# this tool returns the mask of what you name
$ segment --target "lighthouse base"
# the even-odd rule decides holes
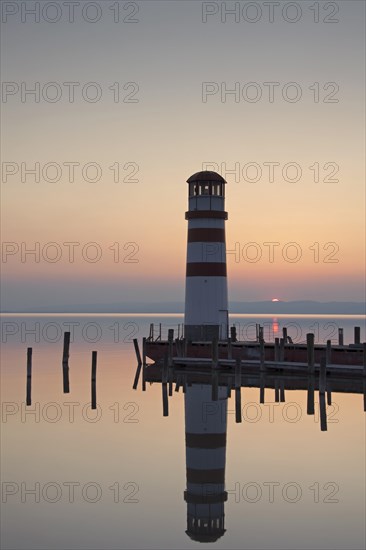
[[[215,339],[222,339],[221,330],[225,328],[218,325],[210,325],[184,325],[184,330],[185,338],[189,341],[212,341]]]

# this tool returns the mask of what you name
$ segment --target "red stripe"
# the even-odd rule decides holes
[[[224,447],[226,446],[226,432],[220,433],[198,433],[200,434],[190,433],[186,432],[186,446],[191,448],[195,448],[214,449]]]
[[[187,468],[187,483],[225,483],[225,468],[215,469],[199,469]]]
[[[225,229],[219,228],[192,228],[188,230],[188,242],[225,242]]]
[[[216,262],[198,262],[196,263],[187,263],[186,276],[220,276],[227,277],[227,270],[226,263]]]
[[[211,492],[209,493],[204,490],[204,486],[203,488],[202,494],[194,494],[187,491],[184,492],[184,498],[187,503],[204,504],[226,502],[229,494],[225,491],[216,494]]]
[[[189,211],[185,213],[185,219],[190,220],[188,219],[207,218],[228,219],[228,214],[226,211],[204,210],[196,210],[194,211]]]

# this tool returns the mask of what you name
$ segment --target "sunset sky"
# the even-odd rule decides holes
[[[186,254],[187,177],[203,168],[220,171],[228,183],[226,189],[228,269],[230,300],[336,300],[362,301],[364,297],[365,240],[364,131],[364,2],[339,1],[338,23],[322,22],[330,13],[320,1],[320,22],[314,23],[313,2],[301,1],[302,14],[298,22],[286,22],[279,11],[272,24],[261,1],[262,18],[253,23],[227,15],[226,23],[221,21],[222,2],[209,3],[220,11],[202,20],[202,2],[121,2],[120,23],[113,22],[112,2],[99,2],[102,17],[95,24],[84,20],[75,7],[75,23],[68,22],[65,10],[54,24],[42,17],[38,24],[29,16],[23,23],[20,14],[9,15],[2,27],[2,238],[3,310],[73,304],[183,300]],[[38,81],[40,89],[39,103],[31,95],[21,96],[21,90],[33,88]],[[40,181],[23,169],[40,163]],[[39,262],[23,251],[39,246]],[[63,83],[74,82],[75,102],[69,102],[70,86]],[[81,170],[88,163],[98,164],[100,180],[95,182],[96,166]],[[269,100],[270,82],[275,82],[273,102]],[[69,176],[70,163],[75,163],[74,182]],[[270,178],[268,162],[274,165],[274,182]],[[240,91],[220,97],[224,89]],[[120,166],[119,183],[115,181],[117,162]],[[224,172],[237,166],[237,176]],[[74,243],[74,262],[70,261],[72,245],[62,243]],[[93,102],[95,92],[101,91],[100,101]],[[263,94],[255,103],[253,93]],[[51,8],[46,18],[56,17]],[[52,100],[61,91],[59,102]],[[115,103],[118,86],[120,101]]]

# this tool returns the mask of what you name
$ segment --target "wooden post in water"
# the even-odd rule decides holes
[[[146,365],[146,339],[147,338],[143,337],[142,342],[142,361],[144,368]]]
[[[167,386],[168,378],[168,357],[167,352],[164,357],[164,360],[162,370],[162,389],[163,411],[163,415],[164,417],[168,416],[169,413],[168,408],[168,390]]]
[[[63,370],[63,391],[64,393],[68,393],[70,392],[69,381],[69,359],[70,337],[70,332],[65,332],[64,334],[63,351],[62,366]]]
[[[147,366],[146,353],[146,339],[147,338],[143,337],[142,342],[142,391],[146,391],[146,372],[145,370]],[[152,327],[153,329],[153,324]]]
[[[338,344],[341,346],[345,345],[344,344],[344,337],[343,328],[338,328]]]
[[[331,386],[329,380],[327,382],[326,392],[327,394],[327,405],[330,406],[332,405],[332,399]]]
[[[168,395],[171,396],[173,395],[173,368],[169,368],[168,375]]]
[[[212,343],[212,368],[218,368],[218,340],[217,338],[213,338]]]
[[[182,342],[183,356],[183,357],[187,357],[188,349],[188,343],[186,338],[183,338]]]
[[[179,339],[180,338],[176,338],[174,342],[175,342],[176,355],[177,357],[181,357],[182,356],[181,349],[181,343]]]
[[[230,335],[232,342],[236,342],[237,340],[236,328],[234,324],[230,329]]]
[[[263,373],[261,373],[260,376],[260,404],[264,404],[265,402],[265,377]]]
[[[314,389],[314,378],[311,374],[308,379],[307,403],[307,414],[310,415],[314,415],[315,413],[314,400],[315,387]]]
[[[241,408],[241,359],[237,357],[236,361],[235,370],[235,401],[236,419],[236,423],[241,423],[242,421]]]
[[[264,341],[263,337],[260,340],[260,370],[263,371],[265,370],[265,350]],[[263,336],[263,332],[262,335]]]
[[[280,402],[285,402],[285,385],[284,380],[281,380],[280,383]]]
[[[285,345],[287,342],[287,327],[283,327],[282,331],[283,333],[283,338]]]
[[[97,408],[96,395],[96,381],[97,359],[97,351],[92,351],[92,359],[91,380],[91,406],[92,410]]]
[[[137,361],[137,367],[134,381],[133,385],[133,389],[137,389],[139,379],[142,366],[142,361],[138,343],[138,339],[133,339],[133,342],[135,350]]]
[[[172,366],[173,362],[173,349],[174,333],[174,329],[169,329],[168,332],[168,365],[169,367]]]
[[[277,362],[279,361],[280,353],[280,341],[278,337],[275,338],[274,353],[274,361]]]
[[[331,340],[327,340],[326,347],[326,363],[327,365],[331,364],[331,358],[332,354],[331,347]]]
[[[308,369],[309,373],[313,373],[314,371],[315,360],[314,343],[314,334],[312,333],[307,333],[306,337],[307,341],[307,353]]]
[[[283,338],[281,338],[280,341],[280,362],[284,362],[285,360],[285,342]]]
[[[27,348],[27,372],[26,393],[26,405],[29,406],[31,405],[31,391],[32,371],[32,348]]]
[[[360,327],[354,327],[354,344],[359,345],[360,345]]]
[[[280,400],[279,387],[279,381],[277,378],[275,381],[275,401],[277,404]]]
[[[364,406],[364,410],[366,413],[366,342],[364,342],[363,345],[363,372],[364,376],[363,385],[363,392]]]
[[[326,385],[326,358],[322,357],[320,362],[319,381],[319,397],[320,417],[320,421],[321,431],[327,431],[326,405],[325,397]]]

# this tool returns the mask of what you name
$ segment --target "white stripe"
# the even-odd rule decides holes
[[[186,452],[186,462],[187,468],[198,469],[208,469],[206,470],[225,468],[225,457],[226,447],[205,449],[201,449],[187,447]]]
[[[226,250],[225,243],[215,242],[189,242],[187,249],[187,263],[192,262],[205,262],[226,263]]]
[[[223,197],[215,196],[195,196],[189,198],[189,211],[200,210],[205,210],[224,211],[225,208],[224,199]]]
[[[188,220],[188,227],[189,229],[200,228],[215,228],[224,229],[225,227],[225,221],[224,219],[212,218],[194,218],[196,219],[192,219]]]
[[[220,325],[224,323],[227,324],[227,320],[226,313],[219,311],[228,309],[227,278],[216,276],[204,277],[202,276],[186,277],[185,317],[185,325],[215,324]]]

